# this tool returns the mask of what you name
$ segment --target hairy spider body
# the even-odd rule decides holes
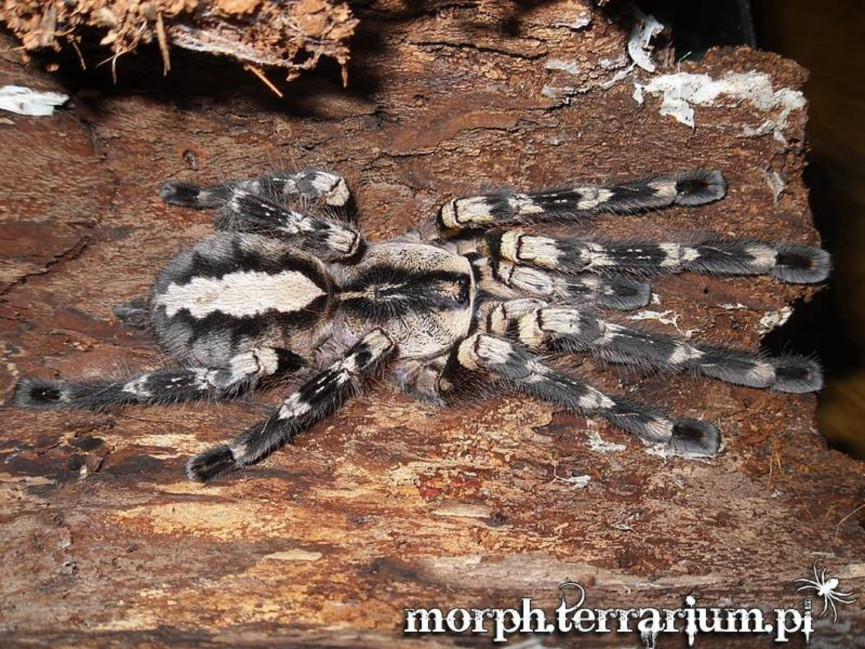
[[[652,294],[646,276],[681,271],[727,275],[771,275],[785,282],[809,283],[823,281],[829,270],[828,256],[820,249],[800,244],[741,240],[714,240],[695,243],[555,239],[510,226],[582,220],[598,212],[631,212],[674,205],[695,206],[723,198],[726,186],[720,172],[689,172],[606,186],[581,186],[531,193],[509,193],[453,199],[439,210],[437,234],[366,244],[355,225],[354,201],[343,178],[329,172],[309,170],[203,188],[176,182],[165,183],[160,194],[171,205],[218,209],[216,233],[174,259],[159,276],[146,305],[119,308],[117,314],[132,323],[147,320],[161,344],[183,367],[144,374],[126,381],[74,383],[25,379],[16,388],[15,401],[21,407],[99,409],[127,403],[160,403],[233,397],[248,392],[270,376],[299,374],[298,386],[267,419],[242,432],[231,444],[216,447],[189,460],[188,477],[202,481],[259,461],[336,409],[368,379],[383,374],[421,398],[445,405],[475,380],[520,391],[584,415],[600,417],[672,453],[703,456],[718,453],[721,435],[711,422],[672,418],[658,410],[601,391],[544,363],[539,354],[588,354],[608,362],[695,373],[742,385],[797,393],[820,389],[820,368],[811,360],[793,356],[778,358],[662,336],[604,320],[593,308],[630,309],[647,304]]]

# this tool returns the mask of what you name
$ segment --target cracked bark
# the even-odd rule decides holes
[[[862,465],[827,449],[813,429],[814,397],[759,392],[686,377],[653,376],[576,362],[571,366],[607,390],[624,392],[678,414],[715,420],[725,434],[726,452],[709,463],[659,459],[620,432],[520,397],[506,396],[456,412],[439,412],[381,386],[262,465],[205,489],[183,481],[183,460],[262,417],[256,403],[124,410],[111,414],[3,412],[0,594],[0,640],[54,646],[321,643],[333,645],[414,644],[399,633],[403,606],[514,606],[523,595],[551,607],[559,583],[569,578],[588,587],[591,607],[677,606],[688,591],[707,605],[797,606],[790,580],[804,576],[819,556],[847,590],[863,591],[861,516],[846,516],[863,502]],[[156,273],[173,255],[210,232],[208,214],[168,208],[159,202],[155,189],[168,177],[199,182],[255,174],[275,166],[335,168],[346,176],[356,191],[363,227],[372,240],[392,237],[419,223],[450,197],[490,186],[538,187],[573,179],[602,180],[703,166],[723,169],[731,186],[725,201],[696,210],[677,209],[635,217],[600,217],[592,226],[606,235],[678,238],[709,230],[742,237],[814,241],[801,174],[804,113],[791,114],[785,145],[770,137],[741,137],[743,126],[758,127],[767,116],[745,103],[699,109],[696,131],[659,115],[657,97],[640,106],[632,98],[634,74],[603,90],[616,71],[598,62],[621,60],[628,29],[573,1],[532,5],[442,3],[426,13],[380,3],[362,17],[347,91],[336,70],[300,80],[280,103],[247,74],[198,59],[177,61],[164,86],[157,67],[106,92],[80,93],[51,119],[14,118],[0,130],[3,266],[1,387],[7,397],[17,376],[122,376],[166,362],[147,334],[122,327],[111,314],[112,307],[144,294]],[[760,319],[812,292],[760,278],[751,280],[679,276],[655,282],[663,311],[695,339],[757,347]],[[719,76],[727,71],[765,70],[777,88],[800,86],[804,71],[779,57],[741,50],[712,53],[702,64],[682,64],[682,69]],[[845,607],[840,625],[818,624],[817,636],[843,644],[863,633],[862,609]],[[0,79],[46,89],[57,82],[6,57],[0,65]],[[592,24],[580,31],[553,25],[575,21],[581,12],[594,12]],[[576,75],[543,67],[549,58],[577,62]],[[777,172],[786,184],[777,200],[762,173]],[[575,88],[568,102],[543,95],[544,88]],[[714,638],[716,645],[753,646],[753,638]],[[589,475],[588,487],[576,490],[560,478]],[[91,242],[78,255],[63,255],[86,237]],[[262,403],[279,399],[277,391],[261,395]],[[594,640],[620,645],[615,635]]]
[[[96,65],[109,51],[113,73],[120,57],[134,53],[143,44],[157,42],[165,74],[170,71],[172,52],[179,48],[235,58],[249,66],[270,66],[286,70],[291,79],[303,71],[315,68],[321,57],[331,57],[344,66],[348,60],[348,43],[357,22],[347,4],[322,0],[144,0],[78,0],[73,3],[60,1],[20,0],[0,7],[0,21],[19,38],[24,50],[42,52],[74,48],[79,66]],[[91,58],[89,48],[95,33],[102,49]]]

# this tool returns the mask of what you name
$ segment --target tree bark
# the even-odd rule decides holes
[[[816,558],[845,590],[865,591],[862,465],[828,448],[814,427],[815,396],[764,392],[683,376],[654,375],[576,360],[569,366],[598,385],[676,413],[716,422],[726,444],[719,458],[703,462],[657,457],[620,431],[520,396],[501,396],[456,411],[439,411],[381,385],[262,464],[205,487],[184,480],[184,460],[263,417],[256,402],[124,409],[114,413],[28,412],[6,407],[0,453],[0,640],[9,646],[145,646],[313,644],[415,646],[402,632],[403,608],[517,606],[523,596],[551,609],[562,581],[581,582],[593,607],[678,607],[689,592],[706,606],[799,607],[792,580],[808,576]],[[768,75],[773,91],[798,91],[806,73],[790,60],[744,49],[711,52],[703,62],[676,64],[665,50],[655,53],[656,73],[630,67],[631,22],[578,2],[498,3],[370,2],[359,14],[347,90],[336,68],[284,85],[281,100],[253,76],[228,64],[180,55],[163,83],[157,51],[134,73],[119,67],[119,86],[97,90],[93,78],[68,74],[64,85],[7,53],[0,64],[0,83],[63,90],[74,98],[51,117],[0,116],[2,281],[0,386],[7,399],[18,377],[119,377],[167,363],[149,335],[122,326],[111,308],[146,293],[157,272],[176,254],[211,232],[210,214],[164,206],[156,190],[166,178],[204,183],[282,168],[327,167],[346,175],[355,192],[365,234],[374,241],[392,237],[426,220],[447,199],[492,187],[544,187],[574,180],[596,182],[702,167],[722,169],[730,186],[725,200],[701,208],[595,218],[590,228],[606,236],[687,239],[705,231],[746,238],[816,242],[802,179],[805,110],[721,95],[711,106],[696,106],[693,129],[660,112],[661,99],[647,90],[638,104],[634,86],[680,70],[721,79],[732,73]],[[681,275],[654,282],[659,301],[639,313],[655,330],[756,349],[768,326],[815,291],[762,278],[728,279]],[[817,622],[813,640],[849,647],[865,628],[859,602]],[[699,638],[707,646],[754,646],[753,636]],[[259,396],[267,404],[281,398],[277,389]],[[450,646],[463,640],[445,635],[434,642]],[[615,633],[591,641],[620,645]],[[589,476],[584,489],[568,478]]]

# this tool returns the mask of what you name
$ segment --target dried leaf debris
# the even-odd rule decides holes
[[[348,40],[354,32],[357,21],[346,3],[323,0],[143,0],[7,0],[0,11],[0,19],[17,35],[27,52],[47,48],[59,50],[66,44],[78,49],[86,34],[93,31],[101,37],[100,44],[109,48],[115,58],[134,51],[140,44],[158,41],[165,63],[166,73],[170,68],[169,47],[174,46],[233,57],[249,65],[270,66],[286,69],[291,80],[304,70],[313,68],[322,56],[333,57],[343,68],[349,60]]]

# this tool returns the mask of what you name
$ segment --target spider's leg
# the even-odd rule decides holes
[[[121,305],[114,307],[113,312],[123,323],[130,327],[138,329],[144,329],[148,327],[150,319],[150,310],[148,298],[143,298],[139,297],[131,300]]]
[[[837,592],[833,593],[832,597],[837,601],[841,603],[848,604],[855,602],[859,598],[845,599],[853,596],[852,590],[851,592]]]
[[[618,310],[632,310],[649,304],[652,296],[652,289],[650,283],[626,277],[612,275],[607,277],[587,276],[567,277],[563,279],[564,290],[558,292],[570,302],[576,301],[583,304],[593,304],[603,308]]]
[[[180,181],[167,181],[160,187],[159,194],[161,199],[167,204],[198,209],[211,209],[221,207],[230,199],[234,191],[243,182],[231,182],[218,185],[206,186],[201,186]]]
[[[294,173],[276,173],[248,180],[230,182],[219,185],[204,187],[177,181],[168,181],[160,188],[160,196],[167,204],[204,209],[220,207],[229,201],[236,191],[240,191],[248,193],[280,203],[301,201],[324,209],[343,220],[354,221],[356,210],[353,197],[344,178],[331,172],[310,169]]]
[[[542,400],[555,403],[580,414],[603,417],[618,427],[636,435],[646,442],[664,444],[670,452],[683,455],[715,455],[720,448],[720,434],[712,424],[699,420],[687,419],[673,420],[663,413],[643,405],[636,404],[618,396],[608,396],[583,381],[559,372],[545,365],[527,349],[503,339],[484,334],[474,334],[461,343],[457,351],[457,362],[468,370],[488,372],[497,380]]]
[[[796,356],[773,357],[725,347],[695,343],[622,325],[605,320],[593,312],[566,306],[543,306],[521,314],[512,308],[507,312],[502,304],[497,333],[506,331],[516,315],[516,334],[521,343],[530,348],[569,353],[587,353],[603,361],[671,371],[688,371],[735,384],[795,393],[816,391],[822,387],[822,371],[814,360]]]
[[[237,190],[221,210],[221,214],[215,223],[216,229],[257,233],[297,241],[305,249],[328,261],[344,260],[353,257],[364,249],[364,241],[360,233],[353,225],[333,219],[314,217],[285,208],[276,203],[249,192]]]
[[[358,230],[352,224],[324,216],[318,218],[286,208],[254,191],[235,186],[231,188],[230,195],[222,202],[215,224],[217,230],[254,233],[288,240],[327,261],[342,261],[350,259],[363,251],[365,243]]]
[[[494,295],[499,294],[500,284],[509,288],[512,293],[546,299],[553,299],[571,303],[589,304],[608,309],[629,310],[647,305],[651,299],[651,285],[647,282],[620,275],[601,276],[588,274],[572,275],[526,265],[519,265],[506,261],[483,258],[474,261],[474,265],[481,277],[481,287]]]
[[[354,198],[344,178],[331,172],[320,170],[309,169],[292,174],[276,174],[265,177],[266,181],[275,186],[281,193],[284,200],[288,201],[297,196],[307,203],[324,206],[328,214],[351,223],[355,222],[357,214]]]
[[[395,346],[382,330],[376,329],[362,338],[342,359],[334,363],[303,384],[283,402],[279,408],[267,419],[249,428],[228,445],[216,446],[190,459],[187,466],[187,475],[192,480],[205,482],[222,474],[260,461],[318,421],[331,414],[348,398],[358,391],[363,380],[377,373],[394,352]]]
[[[482,229],[503,225],[556,221],[577,221],[602,212],[625,213],[678,205],[695,206],[721,199],[727,187],[720,171],[692,171],[683,173],[657,176],[618,184],[574,186],[553,190],[519,193],[504,193],[458,198],[450,201],[441,208],[438,216],[439,226],[449,232],[467,229]]]
[[[28,379],[18,382],[13,399],[15,404],[22,408],[47,410],[70,409],[99,410],[126,404],[170,404],[194,400],[230,398],[252,390],[261,378],[280,373],[295,371],[303,365],[302,358],[288,351],[263,348],[240,353],[232,358],[225,367],[196,367],[158,370],[123,381],[68,382]]]
[[[503,275],[513,265],[545,269],[568,274],[593,273],[627,273],[640,276],[687,271],[702,274],[731,276],[770,275],[787,283],[815,283],[825,280],[830,270],[830,257],[823,249],[798,243],[743,240],[721,240],[691,244],[637,241],[625,242],[601,242],[571,239],[559,239],[527,234],[519,230],[491,233],[487,238],[493,268]]]
[[[824,614],[830,605],[832,610],[833,616],[833,623],[837,623],[837,608],[833,600],[830,596],[826,595],[824,598],[824,609],[820,617]]]

